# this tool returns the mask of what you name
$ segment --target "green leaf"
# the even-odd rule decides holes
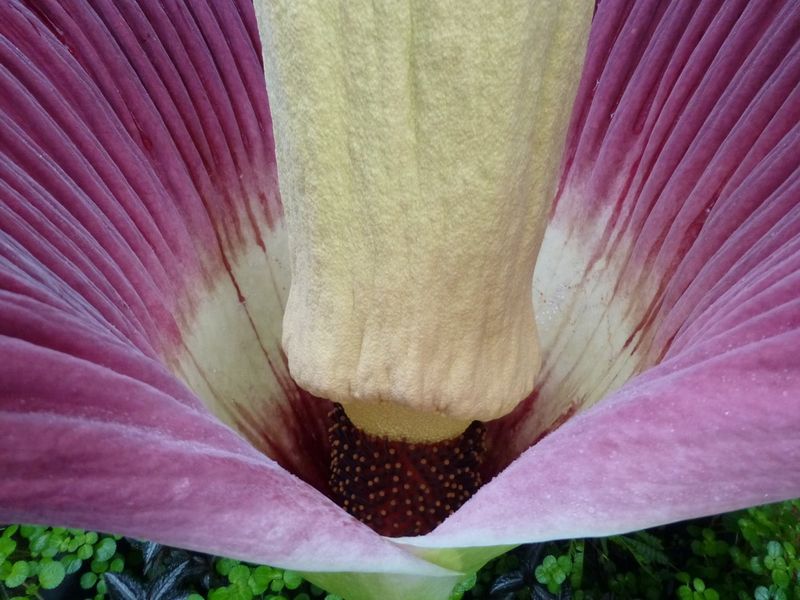
[[[51,559],[41,561],[38,576],[39,584],[45,589],[53,589],[62,583],[66,574],[65,569],[61,562],[54,561]]]
[[[775,584],[780,588],[787,588],[791,582],[791,577],[789,573],[785,570],[781,569],[776,570],[772,571],[772,579]]]
[[[71,574],[77,572],[81,567],[84,562],[74,554],[68,554],[61,558],[61,562],[65,569],[66,574]]]
[[[12,588],[22,585],[28,577],[30,573],[30,569],[28,563],[25,561],[17,561],[12,565],[10,573],[5,580],[5,585]]]
[[[237,564],[231,568],[227,575],[228,578],[231,583],[241,584],[245,584],[250,576],[250,569],[246,566],[241,564]]]
[[[453,594],[463,596],[463,594],[470,590],[474,588],[477,582],[477,573],[473,573],[468,577],[461,581],[454,587]],[[312,586],[312,593],[315,593],[315,595],[319,595],[316,591],[323,592],[317,588],[316,586]]]
[[[107,571],[108,569],[108,562],[106,561],[94,559],[90,565],[91,571],[99,575]]]
[[[582,584],[583,569],[585,554],[585,544],[584,540],[579,540],[571,544],[570,549],[572,554],[573,568],[571,574],[570,581],[571,587],[575,590],[579,590]]]
[[[90,589],[94,587],[97,581],[97,575],[92,572],[87,572],[82,575],[80,579],[80,584],[81,588],[86,589]]]
[[[750,570],[754,573],[759,575],[764,573],[764,571],[759,558],[757,557],[751,557],[750,564]]]
[[[771,557],[776,558],[782,556],[783,551],[782,545],[778,542],[773,540],[773,541],[768,542],[767,547],[767,555]]]
[[[217,588],[210,591],[208,596],[208,600],[231,600],[232,596],[228,588],[225,587],[221,588]]]
[[[0,556],[4,557],[10,555],[16,549],[17,543],[15,540],[6,537],[2,537],[0,540]]]
[[[76,553],[78,557],[82,560],[87,560],[92,557],[94,553],[94,549],[92,545],[88,544],[84,544],[78,548]]]
[[[232,598],[236,600],[253,600],[253,594],[251,590],[247,587],[240,585],[238,585],[233,588]]]
[[[40,531],[36,531],[31,537],[29,543],[29,550],[33,556],[37,556],[48,544],[50,536],[44,529]]]
[[[770,600],[770,592],[765,586],[760,586],[755,589],[754,596],[755,600]]]
[[[3,529],[2,535],[0,537],[5,538],[9,538],[15,534],[19,529],[19,525],[9,525]]]
[[[54,536],[50,536],[47,543],[45,547],[41,552],[41,556],[48,558],[52,558],[56,556],[60,551],[61,541],[58,537]]]
[[[297,572],[289,570],[285,570],[283,574],[283,580],[286,586],[289,590],[293,590],[298,588],[303,582],[303,578]]]
[[[45,529],[40,527],[32,525],[22,525],[20,528],[20,534],[22,538],[28,539],[38,533],[40,533]]]
[[[113,557],[117,548],[116,543],[111,537],[104,537],[100,543],[95,548],[94,552],[96,559],[103,561],[108,561]]]
[[[266,591],[270,583],[274,579],[281,578],[281,572],[268,566],[261,565],[252,570],[250,577],[249,584],[254,594],[261,594]]]
[[[112,560],[109,566],[109,571],[116,573],[120,573],[124,570],[125,562],[122,557],[117,557]]]
[[[571,558],[567,555],[560,555],[557,560],[558,567],[567,575],[571,572],[572,568],[572,562]]]
[[[787,540],[783,540],[783,547],[786,554],[790,559],[796,558],[797,552],[795,548],[791,542]]]
[[[27,561],[28,571],[28,577],[32,577],[37,575],[39,571],[39,563],[35,561],[29,561],[31,560]]]
[[[549,580],[549,573],[547,569],[542,564],[536,567],[534,574],[538,582],[542,584],[547,584]]]
[[[239,561],[227,558],[221,558],[216,561],[215,566],[216,571],[221,575],[227,576],[233,567],[239,564]]]
[[[81,536],[80,538],[76,537],[69,540],[67,546],[66,551],[71,552],[75,552],[83,543],[83,539]]]

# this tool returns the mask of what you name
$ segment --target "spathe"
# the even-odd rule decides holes
[[[54,4],[35,12],[15,1],[0,6],[0,279],[0,518],[102,529],[300,570],[349,598],[444,598],[463,569],[471,569],[509,545],[542,539],[614,533],[800,495],[800,165],[800,11],[793,3],[729,3],[699,6],[601,2],[570,135],[562,183],[537,270],[536,287],[545,357],[545,379],[534,397],[492,432],[508,451],[493,457],[503,467],[573,410],[585,409],[522,455],[434,533],[396,543],[379,537],[255,449],[264,450],[311,483],[324,478],[324,406],[302,395],[287,377],[278,342],[287,276],[268,113],[252,9],[245,3],[80,4],[67,13]],[[240,436],[209,413],[198,395],[223,419],[238,426]]]

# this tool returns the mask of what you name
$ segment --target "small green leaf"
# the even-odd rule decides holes
[[[297,572],[289,570],[285,570],[283,574],[283,580],[286,586],[289,590],[293,590],[298,588],[303,582],[303,578]]]
[[[30,539],[29,548],[30,551],[33,556],[37,556],[47,545],[50,537],[48,533],[44,530],[38,531],[33,534]]]
[[[38,532],[40,532],[44,529],[33,525],[22,525],[20,528],[20,534],[22,538],[28,539]]]
[[[82,575],[80,579],[80,584],[81,588],[86,589],[90,589],[94,587],[97,581],[97,575],[92,572],[87,572]]]
[[[239,564],[239,561],[231,559],[225,558],[221,558],[216,561],[215,566],[216,570],[220,575],[227,576],[233,567]]]
[[[19,526],[17,525],[9,525],[3,529],[2,536],[0,537],[5,538],[9,538],[15,534],[19,530]]]
[[[71,574],[77,572],[84,562],[74,554],[68,554],[61,558],[61,562],[65,569],[66,574]]]
[[[571,572],[572,568],[572,562],[571,558],[567,555],[560,555],[557,560],[558,567],[562,570],[566,576]]]
[[[113,559],[109,566],[109,571],[116,573],[120,573],[124,570],[125,562],[122,557],[118,557]]]
[[[573,567],[570,578],[570,583],[573,590],[580,590],[582,584],[583,570],[585,554],[585,544],[584,540],[580,540],[570,544],[570,548],[573,558]]]
[[[43,589],[53,589],[62,583],[66,574],[65,569],[61,562],[54,561],[51,559],[43,560],[40,564],[40,569],[38,575],[38,580]]]
[[[12,588],[22,585],[28,577],[30,573],[30,569],[28,563],[25,561],[17,561],[12,565],[10,573],[5,580],[5,585]]]
[[[96,559],[103,561],[107,561],[112,558],[116,551],[116,543],[111,537],[104,537],[95,548],[94,552]]]
[[[82,560],[87,560],[93,556],[94,550],[93,546],[89,544],[84,544],[78,548],[76,553],[78,557]]]
[[[231,583],[241,584],[246,583],[250,575],[250,569],[246,566],[241,564],[237,564],[231,568],[227,575],[228,578]]]
[[[67,546],[66,551],[71,552],[75,552],[83,543],[83,539],[75,537],[69,540]]]
[[[252,591],[256,594],[261,594],[266,590],[273,579],[281,578],[281,572],[268,566],[261,565],[255,568],[251,573],[251,580],[249,583]]]
[[[108,569],[108,563],[109,562],[95,559],[90,564],[91,571],[99,575],[107,571]]]
[[[210,591],[208,596],[208,600],[231,600],[232,598],[231,593],[228,588],[224,587],[222,588],[217,588]]]
[[[764,571],[759,558],[757,557],[751,557],[750,564],[750,569],[753,573],[758,574],[763,574]]]
[[[783,552],[782,546],[779,542],[775,541],[770,541],[767,545],[767,556],[775,558],[782,556]]]
[[[28,571],[28,576],[33,577],[37,575],[39,571],[39,563],[35,561],[27,561]]]
[[[776,570],[772,571],[772,579],[775,584],[780,588],[787,588],[791,582],[791,577],[789,573],[785,570],[781,569]]]

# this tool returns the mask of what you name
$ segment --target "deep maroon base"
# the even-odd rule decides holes
[[[486,452],[485,429],[483,423],[475,422],[458,438],[432,444],[395,441],[369,435],[356,428],[346,415],[341,405],[336,404],[330,414],[329,433],[331,456],[329,484],[332,498],[348,512],[381,534],[391,536],[421,535],[430,531],[469,499],[482,484],[481,465]]]

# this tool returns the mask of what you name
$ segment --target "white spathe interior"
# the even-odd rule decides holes
[[[263,250],[252,236],[246,244],[228,257],[231,272],[221,270],[217,279],[208,289],[194,290],[199,300],[183,337],[183,346],[170,362],[173,370],[204,402],[219,418],[239,430],[255,444],[264,435],[259,424],[277,418],[275,410],[286,401],[286,389],[291,388],[290,379],[283,357],[280,343],[283,314],[290,281],[286,230],[282,220],[277,220],[271,229],[265,222],[259,224],[259,234],[267,250]],[[280,428],[274,428],[270,435],[280,436]],[[237,287],[245,300],[240,303]]]

